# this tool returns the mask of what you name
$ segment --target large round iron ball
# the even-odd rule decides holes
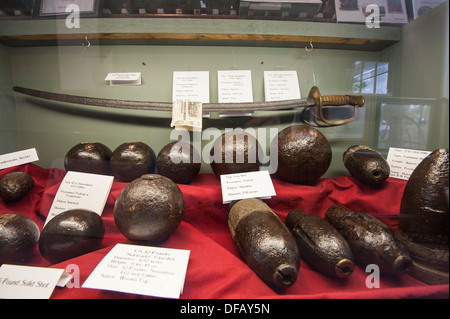
[[[199,172],[201,167],[200,156],[192,144],[180,141],[170,143],[163,147],[157,156],[156,165],[158,173],[170,179],[176,183],[187,184],[193,181]]]
[[[0,216],[0,265],[5,263],[20,264],[26,263],[27,259],[31,256],[38,242],[40,233],[39,229],[36,223],[28,217],[18,214],[5,214]]]
[[[156,155],[152,148],[148,145],[142,142],[130,142],[128,143],[124,143],[120,145],[113,151],[110,162],[110,166],[113,174],[117,179],[123,182],[129,182],[146,174],[153,173],[155,169]]]
[[[171,180],[159,174],[146,174],[140,178],[136,179],[127,185],[119,195],[116,201],[114,209],[114,219],[117,227],[122,234],[128,239],[132,241],[141,241],[151,244],[163,242],[177,229],[184,215],[185,205],[183,195],[178,185]]]
[[[30,192],[34,185],[34,181],[32,177],[28,174],[23,172],[13,172],[4,176],[0,181],[0,197],[6,202],[13,202],[18,201],[22,199]]]
[[[105,175],[111,175],[110,162],[112,151],[105,145],[98,142],[82,142],[72,147],[65,156],[64,163],[66,171],[72,171],[96,174]]]
[[[279,132],[276,138],[278,143],[278,168],[275,174],[281,179],[292,183],[308,185],[313,185],[317,183],[318,179],[326,173],[330,165],[332,157],[331,145],[323,134],[315,128],[304,125],[295,125],[286,128]]]
[[[61,213],[52,218],[43,228],[39,241],[39,248],[42,256],[49,261],[53,263],[58,263],[99,249],[105,233],[105,229],[102,218],[96,213],[88,210],[80,209],[73,209]]]
[[[224,174],[230,174],[248,172],[259,171],[260,167],[260,163],[259,156],[262,151],[260,144],[254,136],[246,132],[239,130],[234,130],[222,134],[214,143],[210,154],[212,158],[211,164],[210,164],[213,171],[218,178]]]

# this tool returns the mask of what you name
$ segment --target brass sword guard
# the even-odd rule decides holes
[[[318,127],[328,127],[342,125],[353,121],[357,118],[359,111],[359,107],[364,106],[365,100],[363,96],[345,95],[338,95],[322,96],[317,86],[313,86],[310,91],[308,98],[314,99],[316,102],[315,108],[310,110],[314,118],[314,123],[309,122],[305,117],[305,112],[307,108],[304,108],[301,114],[303,122],[308,125]],[[351,105],[354,109],[354,113],[352,117],[347,119],[332,121],[328,120],[323,114],[323,106],[344,106],[347,105]],[[322,123],[317,122],[321,121]]]

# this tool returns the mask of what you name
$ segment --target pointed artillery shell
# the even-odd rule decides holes
[[[406,273],[412,262],[408,253],[402,242],[398,241],[394,232],[391,228],[374,217],[364,212],[354,212],[342,206],[336,205],[329,208],[326,213],[325,219],[339,231],[347,241],[351,248],[356,261],[364,265],[375,264],[379,266],[380,270],[395,274]]]
[[[294,239],[287,228],[272,210],[262,201],[258,199],[245,199],[237,202],[232,206],[228,214],[227,218],[233,241],[240,253],[245,263],[265,282],[274,289],[280,289],[289,287],[296,281],[300,263],[300,258],[297,246]]]
[[[449,242],[449,149],[436,149],[419,164],[411,175],[406,185],[402,198],[400,210],[399,231],[403,233],[413,241],[418,243],[433,244],[440,244],[448,246]]]
[[[375,187],[382,186],[390,174],[390,168],[388,163],[380,153],[366,146],[360,145],[356,145],[347,149],[344,153],[343,160],[345,166],[354,178],[368,185]]]
[[[303,258],[314,267],[321,272],[331,277],[346,278],[353,272],[354,265],[352,252],[347,242],[341,234],[329,223],[319,216],[315,215],[308,215],[301,210],[297,209],[290,212],[286,218],[286,225],[293,235],[298,246],[301,257]]]

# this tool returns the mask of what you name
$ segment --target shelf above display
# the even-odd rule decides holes
[[[95,18],[81,20],[80,28],[67,28],[65,19],[47,20],[38,20],[0,21],[0,43],[9,46],[81,45],[87,38],[92,45],[133,45],[137,44],[182,45],[223,45],[279,47],[309,47],[311,42],[318,49],[337,49],[371,51],[379,51],[401,41],[401,27],[383,26],[377,29],[369,29],[365,25],[307,22],[250,20],[223,20],[168,18],[156,19],[134,18]]]

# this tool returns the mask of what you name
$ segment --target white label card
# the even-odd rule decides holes
[[[297,71],[264,71],[264,83],[265,101],[277,101],[297,99],[301,98],[298,79],[297,75]]]
[[[391,147],[388,152],[387,161],[390,167],[390,177],[404,180],[408,180],[410,176],[417,166],[421,163],[424,158],[428,156],[431,152],[427,151],[410,149],[396,148]]]
[[[56,286],[64,287],[71,278],[71,275],[67,273],[64,269],[47,268],[37,267],[22,266],[3,264],[0,268],[0,299],[49,299]]]
[[[238,103],[253,102],[253,101],[251,70],[241,70],[243,71],[235,70],[226,70],[224,71],[218,71],[218,103]]]
[[[173,249],[125,244],[117,244],[102,260],[87,279],[82,286],[84,288],[101,289],[158,297],[178,299],[183,289],[189,259],[190,251],[186,250]]]
[[[112,86],[127,85],[141,85],[142,83],[142,77],[140,72],[134,72],[130,73],[109,73],[105,79],[106,81],[110,81],[110,85]]]
[[[274,187],[268,171],[264,170],[262,171],[220,175],[223,202],[224,204],[229,203],[232,201],[250,198],[269,198],[276,195]]]
[[[177,71],[173,73],[173,92],[172,97],[173,101],[180,100],[185,100],[205,103],[209,103],[210,98],[209,95],[209,71],[187,71],[183,72]]]
[[[11,153],[2,155],[0,155],[0,169],[3,169],[16,166],[33,162],[39,160],[37,152],[35,148],[25,150]]]
[[[63,179],[54,199],[45,223],[57,215],[65,211],[73,209],[85,209],[90,210],[100,215],[102,214],[114,179],[114,176],[91,174],[78,172],[68,171]]]

